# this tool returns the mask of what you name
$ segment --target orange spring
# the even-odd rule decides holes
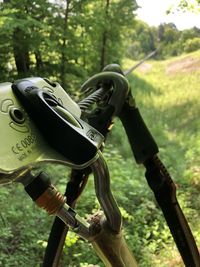
[[[38,206],[46,210],[49,215],[56,214],[61,208],[64,205],[65,201],[66,198],[59,192],[57,190],[53,185],[50,185],[42,195],[35,201]]]

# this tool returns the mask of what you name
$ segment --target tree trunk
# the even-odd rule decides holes
[[[22,31],[18,28],[16,28],[13,34],[13,50],[17,71],[19,75],[24,74],[26,74],[29,70],[30,65],[29,52],[27,40],[28,39]]]
[[[104,68],[106,59],[106,50],[107,38],[107,34],[106,29],[103,33],[102,40],[101,56],[100,69],[100,71]]]
[[[100,70],[101,70],[105,67],[106,63],[106,45],[107,47],[108,34],[106,28],[103,32],[102,37],[102,42],[101,53],[100,66]],[[107,25],[108,21],[109,14],[109,10],[110,0],[106,0],[105,15],[105,25]]]
[[[26,44],[27,39],[24,33],[18,28],[16,28],[13,34],[13,52],[15,60],[15,64],[17,69],[18,75],[21,76],[29,71],[30,62],[29,57],[29,51],[27,43]],[[3,0],[3,3],[9,3],[12,1],[8,0]]]
[[[70,0],[66,0],[66,5],[64,21],[63,30],[63,35],[61,51],[61,62],[60,67],[61,65],[60,71],[61,83],[64,88],[66,83],[66,81],[65,83],[66,75],[66,65],[67,61],[66,50],[67,32],[68,24],[68,20],[70,8]]]
[[[36,61],[36,66],[37,70],[40,70],[42,68],[43,64],[41,53],[40,51],[36,51],[34,52]]]

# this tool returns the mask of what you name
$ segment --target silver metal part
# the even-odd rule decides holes
[[[98,155],[99,153],[99,158],[91,164],[91,168],[93,172],[94,176],[96,194],[99,202],[104,212],[109,225],[112,230],[116,232],[120,232],[121,227],[122,223],[122,219],[121,214],[115,199],[114,198],[110,189],[110,178],[108,168],[101,152],[99,150]]]
[[[122,108],[122,107],[130,89],[130,86],[128,80],[121,74],[116,72],[110,71],[103,71],[91,77],[83,84],[81,88],[83,91],[87,91],[88,88],[92,88],[96,89],[99,85],[103,85],[103,83],[108,84],[110,83],[111,87],[113,87],[113,91],[111,96],[108,102],[108,104],[114,107],[115,109],[113,116],[118,116]]]
[[[50,163],[54,163],[64,165],[73,169],[81,170],[86,168],[90,166],[97,160],[99,156],[98,153],[97,153],[94,158],[93,158],[87,162],[81,165],[77,165],[69,161],[67,161],[67,159],[61,156],[60,155],[60,159],[45,159],[39,158],[36,162],[32,162],[28,165],[23,166],[23,167],[10,172],[6,172],[0,171],[0,185],[12,182],[19,182],[23,184],[24,184],[24,179],[28,179],[26,174],[35,168],[42,163],[45,164]],[[58,158],[59,158],[59,154],[58,153]]]
[[[122,221],[121,213],[115,200],[110,189],[110,178],[108,169],[105,161],[101,152],[98,151],[96,159],[92,162],[90,166],[92,170],[94,175],[95,187],[96,194],[99,202],[104,212],[109,228],[115,233],[119,233],[121,229]],[[92,237],[93,238],[92,234],[89,230],[90,225],[75,212],[71,207],[66,204],[65,203],[56,215],[61,218],[63,222],[72,227],[73,231],[75,231],[78,235],[90,241]]]
[[[98,90],[94,92],[90,95],[79,102],[78,104],[81,110],[84,111],[88,109],[89,107],[95,103],[96,103],[101,100],[103,99],[101,98],[105,95],[106,91],[105,89],[102,88],[98,89]]]
[[[89,239],[90,237],[89,227],[90,225],[74,211],[71,207],[66,204],[64,204],[61,209],[57,212],[57,216],[66,224],[70,226],[74,232],[78,233],[77,234],[85,239]]]

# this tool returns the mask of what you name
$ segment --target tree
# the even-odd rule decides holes
[[[200,0],[195,0],[191,1],[189,0],[178,0],[180,1],[175,4],[174,4],[168,9],[167,13],[172,13],[176,11],[183,12],[184,12],[188,11],[197,13],[200,12]]]
[[[55,78],[66,88],[71,89],[83,80],[90,74],[100,70],[107,64],[113,62],[120,63],[121,58],[123,57],[125,40],[130,27],[133,25],[134,17],[133,11],[137,8],[136,2],[132,0],[107,0],[106,2],[102,0],[61,0],[57,1],[39,0],[32,1],[24,0],[13,0],[0,3],[0,46],[4,56],[0,56],[3,59],[2,66],[8,62],[12,64],[13,68],[12,76],[23,77],[29,75],[43,75]],[[9,75],[6,68],[3,70]]]
[[[128,49],[128,55],[129,55],[134,59],[138,59],[151,52],[155,50],[157,45],[157,39],[158,34],[157,29],[155,32],[155,28],[152,28],[148,26],[149,25],[142,21],[137,21],[134,28],[132,29],[131,36],[131,42]]]
[[[126,34],[132,26],[134,22],[134,16],[133,12],[137,7],[136,2],[131,0],[119,0],[99,1],[90,1],[89,5],[93,12],[91,13],[87,22],[87,32],[90,38],[89,43],[91,44],[90,48],[92,49],[93,53],[89,53],[89,61],[93,63],[92,71],[98,71],[102,69],[106,64],[113,62],[119,63],[124,53],[124,46],[126,39]]]
[[[165,23],[158,26],[158,34],[160,47],[159,52],[159,58],[165,58],[169,56],[175,56],[179,54],[180,50],[180,43],[179,41],[181,36],[181,32],[177,29],[175,24],[173,23]]]
[[[200,49],[200,38],[198,37],[194,37],[196,38],[188,39],[184,44],[184,51],[187,52],[192,52],[197,50]]]
[[[32,2],[25,0],[15,0],[13,1],[7,1],[1,4],[1,36],[4,36],[4,39],[1,38],[2,46],[8,46],[10,57],[10,61],[12,61],[12,57],[14,58],[17,72],[18,72],[18,76],[22,76],[26,75],[30,70],[31,64],[33,64],[33,55],[35,55],[36,65],[39,68],[42,64],[42,46],[46,46],[48,42],[47,38],[48,34],[47,24],[43,22],[48,19],[52,10],[52,5],[47,2],[49,1],[41,1],[37,0]]]

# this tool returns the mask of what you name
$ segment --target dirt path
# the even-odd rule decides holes
[[[152,68],[152,64],[148,63],[143,63],[142,65],[138,67],[138,71],[144,74],[150,72]]]
[[[169,64],[166,69],[166,74],[170,74],[185,73],[190,73],[195,71],[199,71],[200,69],[200,58],[186,57],[187,58],[180,59]]]

